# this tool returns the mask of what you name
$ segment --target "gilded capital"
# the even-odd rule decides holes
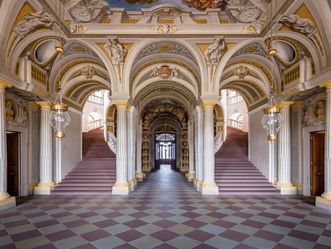
[[[217,103],[217,101],[213,100],[206,100],[202,102],[202,107],[205,108],[213,108]]]
[[[292,101],[283,101],[279,104],[279,108],[281,109],[284,108],[288,108],[296,102]]]
[[[44,110],[51,109],[51,103],[46,101],[36,101],[38,102],[34,102],[42,108],[40,109],[46,109]]]
[[[117,101],[112,104],[115,104],[117,108],[127,108],[129,103],[126,101]]]
[[[1,80],[0,81],[0,91],[2,91],[6,88],[8,88],[12,87],[12,84],[8,82]]]
[[[325,87],[327,89],[331,89],[331,81],[326,81],[328,82],[323,82],[319,84],[321,88],[322,87]]]
[[[302,106],[303,104],[303,102],[301,101],[296,101],[290,106],[293,108],[298,108]]]

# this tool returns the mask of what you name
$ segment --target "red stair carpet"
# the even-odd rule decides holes
[[[52,195],[111,195],[112,187],[116,180],[116,156],[110,149],[104,139],[102,129],[97,129],[89,132],[83,133],[83,160],[64,178],[62,182],[58,184],[52,192]]]
[[[227,138],[220,149],[215,155],[215,181],[219,188],[220,195],[279,195],[280,193],[267,179],[248,159],[248,134],[239,130],[229,127],[227,127]]]

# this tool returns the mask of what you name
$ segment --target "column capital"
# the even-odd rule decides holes
[[[126,101],[114,101],[113,104],[116,105],[117,108],[127,108],[129,105],[130,104]]]
[[[12,84],[8,82],[1,80],[0,81],[0,91],[2,91],[6,88],[8,88],[12,87]]]
[[[320,85],[319,83],[320,87],[325,87],[327,89],[331,89],[331,80],[329,81],[320,83]]]
[[[282,101],[279,105],[280,109],[287,108],[288,108],[296,102],[293,101]]]
[[[38,102],[34,102],[42,108],[40,109],[47,110],[51,109],[51,103],[46,101],[36,101]]]
[[[301,101],[296,101],[290,106],[293,108],[298,108],[302,106],[303,104],[303,102]]]
[[[201,96],[201,105],[205,108],[212,108],[216,105],[219,98],[219,96],[214,95],[212,96]]]
[[[205,108],[213,108],[217,103],[217,101],[213,100],[204,100],[202,103],[202,107]]]

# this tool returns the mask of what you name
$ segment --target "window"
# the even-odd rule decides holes
[[[156,145],[156,159],[175,159],[176,155],[176,148],[175,144],[176,138],[175,134],[165,133],[161,133],[163,134],[157,134],[155,135]]]

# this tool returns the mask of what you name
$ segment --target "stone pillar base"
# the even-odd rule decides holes
[[[188,173],[189,169],[188,171],[188,168],[180,168],[180,172],[184,174]]]
[[[129,190],[130,192],[135,190],[135,186],[136,186],[134,179],[133,179],[128,182],[129,188]]]
[[[1,193],[0,196],[0,211],[11,208],[16,206],[16,201],[15,197],[11,197],[8,193]]]
[[[36,186],[34,188],[34,195],[50,195],[52,190],[53,190],[55,185],[54,184],[53,182],[41,182]]]
[[[331,193],[323,193],[321,197],[316,197],[316,201],[315,203],[316,207],[322,208],[326,209],[331,210]]]
[[[203,182],[201,187],[201,191],[202,195],[219,195],[219,189],[215,182],[206,182],[208,183]]]
[[[129,183],[127,182],[116,182],[112,188],[112,194],[115,195],[128,195],[130,191],[129,187]]]
[[[192,173],[188,173],[187,172],[186,177],[189,182],[193,182],[195,178],[195,173],[194,172]]]
[[[139,172],[137,171],[135,175],[136,178],[138,182],[139,182],[143,181],[144,177],[144,176],[143,172]]]
[[[296,195],[297,193],[297,189],[296,187],[291,184],[293,183],[282,183],[278,182],[277,185],[277,187],[280,191],[281,195]]]
[[[202,188],[202,181],[198,180],[196,180],[195,187],[197,191],[201,192]]]

